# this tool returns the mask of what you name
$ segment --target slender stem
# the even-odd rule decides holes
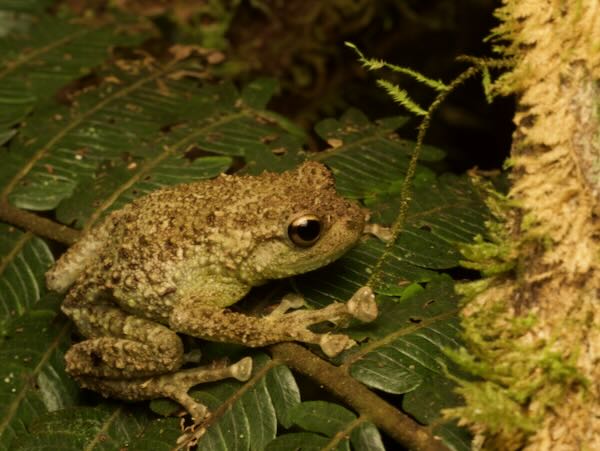
[[[280,343],[268,347],[274,359],[307,376],[325,388],[359,413],[367,418],[400,444],[414,451],[447,451],[446,447],[440,440],[436,438],[428,427],[420,425],[411,418],[398,410],[339,368],[323,360],[301,346],[293,343]]]
[[[71,245],[78,239],[80,232],[67,226],[59,224],[49,219],[41,217],[36,214],[17,208],[9,204],[7,200],[0,200],[0,220],[16,226],[33,233],[38,236],[44,237],[67,245]]]
[[[412,190],[412,185],[416,171],[418,159],[422,148],[425,135],[428,129],[433,114],[450,93],[469,78],[480,72],[480,68],[476,66],[471,66],[462,73],[448,85],[448,89],[440,92],[439,93],[429,107],[418,128],[418,133],[416,142],[401,189],[400,204],[399,212],[391,228],[392,238],[386,244],[382,254],[376,263],[369,279],[367,285],[371,287],[375,287],[381,279],[383,263],[392,250],[398,236],[404,226],[411,200]]]

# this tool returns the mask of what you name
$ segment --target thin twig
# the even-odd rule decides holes
[[[38,236],[50,239],[67,245],[71,245],[79,238],[80,232],[67,226],[59,224],[49,219],[41,217],[36,214],[17,208],[11,205],[5,200],[0,200],[0,220],[31,232]]]

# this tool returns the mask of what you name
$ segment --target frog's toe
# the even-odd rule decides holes
[[[192,417],[196,423],[202,421],[209,413],[206,407],[189,396],[188,391],[193,387],[201,383],[215,381],[230,378],[234,378],[241,381],[245,381],[250,378],[253,365],[251,357],[246,357],[233,364],[228,366],[222,363],[215,364],[207,366],[188,369],[165,375],[155,378],[151,381],[147,382],[146,388],[150,390],[154,389],[153,398],[157,395],[164,396],[172,399],[181,404]]]
[[[349,313],[355,318],[363,322],[371,322],[377,318],[378,312],[377,304],[375,301],[375,296],[371,288],[366,286],[359,289],[346,304]]]
[[[231,372],[231,377],[232,377],[240,381],[247,381],[251,377],[253,365],[252,359],[249,357],[245,357],[239,361],[229,367]]]
[[[323,334],[320,339],[320,346],[323,352],[329,357],[335,357],[343,351],[355,345],[357,343],[346,335],[340,334]]]
[[[165,392],[165,395],[180,404],[191,416],[195,423],[199,423],[208,417],[210,413],[207,407],[193,399],[187,392],[187,388],[183,390],[181,390],[170,392]]]
[[[267,318],[274,320],[278,320],[289,311],[301,308],[301,307],[305,306],[305,302],[304,297],[296,293],[287,293],[282,299],[279,305],[269,314]]]

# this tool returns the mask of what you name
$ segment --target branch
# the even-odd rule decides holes
[[[290,343],[281,343],[270,346],[269,349],[274,359],[307,376],[325,388],[355,410],[366,417],[400,444],[412,450],[419,451],[448,451],[442,442],[434,436],[429,428],[421,425],[389,404],[342,370],[318,357],[298,344]]]
[[[36,214],[17,208],[9,204],[7,200],[0,200],[0,220],[16,226],[33,233],[38,236],[50,239],[67,245],[71,245],[79,238],[80,232],[67,226],[59,224],[49,219],[41,217]]]

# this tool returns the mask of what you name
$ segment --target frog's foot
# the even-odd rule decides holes
[[[306,326],[316,324],[327,321],[335,323],[345,323],[352,319],[356,319],[365,322],[370,322],[376,319],[378,314],[378,309],[372,289],[368,286],[364,286],[357,290],[348,302],[344,303],[335,302],[321,309],[307,310],[300,310],[273,317],[273,315],[269,315],[266,319],[271,320],[279,320],[283,317],[286,321],[298,318]]]
[[[321,309],[309,310],[301,310],[285,314],[290,307],[297,308],[304,304],[304,300],[298,295],[292,298],[284,297],[279,307],[285,309],[283,313],[279,313],[276,308],[265,320],[270,321],[276,320],[281,321],[285,326],[298,331],[298,340],[318,344],[327,356],[332,357],[357,344],[345,334],[316,334],[308,330],[309,326],[327,321],[339,324],[345,324],[351,319],[356,319],[365,322],[370,322],[377,318],[378,310],[374,294],[371,288],[366,286],[359,288],[347,303],[334,303]]]
[[[364,228],[363,233],[365,235],[371,235],[375,237],[384,242],[387,242],[393,239],[393,235],[392,231],[390,227],[383,226],[379,224],[367,223]]]
[[[246,381],[250,378],[252,371],[252,361],[251,357],[246,357],[229,366],[222,362],[200,367],[182,370],[175,372],[148,378],[139,378],[116,380],[87,376],[81,376],[76,378],[81,386],[98,392],[107,397],[114,397],[131,401],[136,401],[166,397],[171,399],[180,404],[191,415],[195,422],[201,422],[209,413],[207,407],[193,399],[188,393],[191,388],[198,384],[230,378],[234,378],[240,381]]]
[[[378,308],[375,300],[375,296],[371,288],[367,286],[363,286],[354,293],[350,300],[346,303],[349,313],[355,318],[363,322],[372,322],[378,317]]]

